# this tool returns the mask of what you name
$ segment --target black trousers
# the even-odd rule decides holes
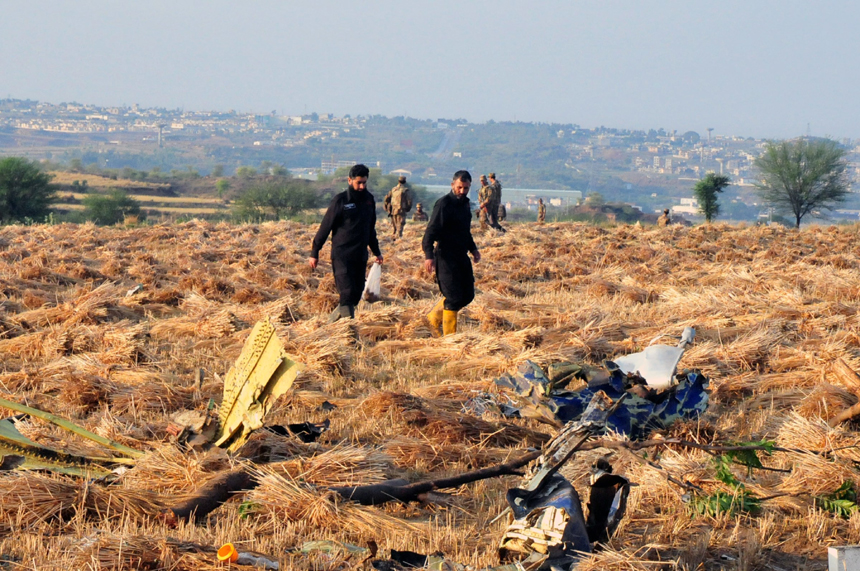
[[[339,305],[345,305],[354,306],[358,304],[361,298],[365,285],[366,269],[368,257],[365,255],[351,259],[340,257],[332,257],[332,264],[336,287],[339,293],[340,297]]]
[[[473,271],[471,262],[467,254],[454,256],[448,255],[442,255],[437,252],[436,257],[436,272],[437,282],[445,299],[444,310],[458,311],[472,302],[475,296]]]

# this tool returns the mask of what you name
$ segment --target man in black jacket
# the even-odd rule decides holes
[[[331,315],[329,321],[333,322],[343,317],[354,317],[354,309],[360,300],[365,284],[365,275],[368,258],[368,246],[376,258],[376,262],[381,264],[383,260],[380,250],[375,227],[376,221],[376,209],[374,197],[367,190],[369,170],[364,164],[357,164],[350,169],[348,177],[348,188],[343,192],[338,194],[332,199],[313,241],[311,254],[308,261],[313,270],[317,267],[319,253],[331,232],[332,237],[331,260],[336,286],[340,295],[339,305]]]
[[[454,174],[450,193],[441,198],[436,202],[423,238],[422,246],[425,256],[425,270],[431,273],[435,270],[437,282],[444,297],[437,303],[428,316],[429,323],[438,331],[441,325],[443,335],[456,333],[458,312],[474,299],[474,277],[468,252],[477,263],[481,257],[470,232],[471,216],[470,203],[468,197],[472,179],[469,171],[461,170]]]

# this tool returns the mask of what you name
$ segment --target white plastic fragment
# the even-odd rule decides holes
[[[661,389],[671,387],[677,366],[686,349],[687,345],[691,344],[695,335],[695,330],[690,327],[686,327],[677,346],[659,345],[652,345],[640,352],[616,358],[613,362],[625,373],[637,373],[645,379],[649,387]]]

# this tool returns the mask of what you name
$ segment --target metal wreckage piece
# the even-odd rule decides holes
[[[184,411],[173,416],[174,430],[178,442],[191,447],[215,445],[233,452],[246,443],[251,433],[264,426],[264,419],[278,398],[289,390],[304,367],[286,352],[273,324],[268,319],[256,323],[248,337],[239,356],[229,370],[225,378],[222,401],[216,415],[211,400],[209,411]],[[299,423],[282,426],[267,427],[274,433],[286,436],[292,434],[305,441],[313,441],[328,428],[328,424]]]
[[[263,426],[263,420],[278,397],[290,389],[298,374],[304,367],[287,354],[270,320],[258,322],[253,329],[238,359],[228,372],[224,387],[224,395],[217,422],[217,430],[200,430],[208,437],[212,433],[215,444],[233,451],[245,443],[251,432]],[[65,419],[47,412],[0,398],[0,407],[45,420],[59,427],[95,442],[123,456],[119,457],[107,453],[102,457],[81,456],[43,446],[21,434],[10,419],[0,419],[0,471],[18,469],[43,470],[83,477],[102,477],[111,474],[113,465],[122,464],[133,464],[143,453],[95,434]],[[212,420],[202,415],[200,421],[201,429]],[[312,426],[305,431],[325,428]]]
[[[256,324],[248,338],[239,357],[227,373],[224,384],[224,394],[219,413],[219,429],[215,437],[215,445],[234,451],[246,442],[251,432],[263,426],[265,417],[278,397],[287,392],[304,366],[286,353],[271,321],[267,319]]]
[[[117,464],[133,464],[135,458],[142,456],[141,452],[95,434],[65,419],[41,410],[0,398],[0,407],[45,420],[63,429],[88,439],[123,455],[125,457],[95,457],[70,454],[41,445],[21,434],[15,426],[13,420],[8,418],[0,420],[0,471],[19,469],[28,470],[48,470],[69,475],[88,477],[101,477],[111,474],[110,466]]]
[[[568,570],[584,555],[592,552],[592,543],[608,541],[624,516],[630,484],[626,478],[612,474],[612,468],[606,460],[600,459],[592,470],[590,499],[586,518],[576,489],[558,472],[588,439],[605,431],[607,420],[623,401],[625,396],[614,402],[604,393],[598,392],[592,398],[581,418],[564,426],[545,447],[542,454],[531,467],[521,488],[509,488],[506,498],[510,506],[499,517],[509,512],[511,520],[504,533],[498,549],[501,564],[481,571],[513,571]],[[469,568],[438,553],[428,555],[392,550],[390,558],[371,561],[371,566],[379,571],[402,571],[418,568],[434,571],[465,571]]]
[[[676,373],[677,365],[695,332],[687,327],[678,346],[652,345],[644,351],[605,362],[606,371],[594,372],[576,364],[564,363],[550,366],[546,372],[534,362],[527,361],[521,365],[516,375],[506,374],[496,380],[496,385],[514,392],[519,415],[533,418],[557,426],[580,418],[594,395],[601,391],[614,401],[625,395],[625,402],[607,418],[607,429],[627,435],[632,439],[642,439],[652,431],[667,428],[678,420],[696,418],[708,409],[708,379],[698,372]],[[660,389],[652,386],[651,379],[642,376],[643,369],[662,387],[668,377],[672,384]],[[585,386],[576,390],[567,390],[567,384],[576,379],[585,382]]]
[[[614,362],[621,371],[628,375],[635,374],[646,380],[648,386],[657,389],[669,388],[673,383],[678,364],[688,345],[692,344],[696,331],[690,327],[686,327],[677,346],[659,345],[650,345],[640,352],[616,358]]]
[[[500,560],[504,563],[516,563],[517,567],[529,570],[558,568],[567,569],[584,554],[592,553],[592,542],[608,540],[624,515],[629,487],[628,479],[611,474],[612,469],[607,461],[601,460],[593,471],[588,518],[584,514],[577,490],[558,472],[587,439],[604,431],[609,417],[624,402],[625,396],[614,402],[605,393],[599,392],[594,395],[579,420],[568,423],[547,446],[546,450],[531,469],[523,487],[509,489],[507,499],[513,517],[504,534],[499,547]]]

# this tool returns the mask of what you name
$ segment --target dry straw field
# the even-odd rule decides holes
[[[314,227],[288,222],[241,226],[195,222],[128,229],[70,225],[0,227],[0,396],[53,412],[147,454],[112,485],[44,473],[2,472],[0,488],[0,569],[215,569],[214,549],[226,542],[280,558],[282,568],[335,570],[361,566],[360,562],[340,555],[288,553],[308,540],[332,539],[364,546],[373,540],[384,558],[391,548],[443,553],[452,560],[479,568],[498,564],[496,551],[505,521],[492,522],[505,506],[504,491],[521,480],[513,475],[460,488],[449,505],[360,506],[337,500],[324,486],[450,475],[508,460],[546,441],[554,429],[534,421],[465,414],[461,405],[475,394],[497,392],[492,380],[529,359],[541,364],[570,360],[597,366],[605,359],[639,350],[660,333],[678,335],[687,324],[697,329],[696,341],[681,361],[681,369],[699,369],[711,379],[711,404],[704,418],[661,433],[704,443],[770,440],[789,451],[761,457],[768,470],[732,469],[747,490],[762,499],[760,512],[694,516],[687,502],[690,490],[669,482],[666,475],[709,492],[723,489],[708,451],[671,447],[650,451],[651,465],[622,449],[610,453],[615,470],[634,482],[625,519],[607,548],[581,562],[580,569],[825,569],[827,546],[860,542],[860,513],[843,518],[817,507],[811,496],[833,492],[845,482],[858,482],[859,439],[849,422],[831,428],[827,421],[858,401],[851,376],[833,367],[838,359],[860,371],[860,228],[810,227],[799,232],[775,227],[605,228],[577,224],[511,225],[508,234],[475,236],[485,258],[476,266],[478,297],[462,315],[459,334],[435,339],[423,317],[437,296],[434,283],[421,269],[421,226],[410,223],[401,242],[384,239],[383,301],[359,309],[355,322],[325,323],[337,299],[328,263],[313,273],[305,262]],[[308,367],[268,417],[271,424],[331,420],[331,429],[313,444],[260,431],[239,454],[182,452],[171,442],[170,416],[220,398],[223,378],[256,320],[272,318],[287,349]],[[218,473],[264,452],[273,461],[256,467],[262,485],[217,509],[201,523],[170,527],[160,514]],[[72,452],[88,453],[89,445],[33,418],[18,421],[19,430],[34,440]],[[590,464],[610,450],[580,452],[563,471],[585,497]],[[138,283],[142,291],[125,296]]]

